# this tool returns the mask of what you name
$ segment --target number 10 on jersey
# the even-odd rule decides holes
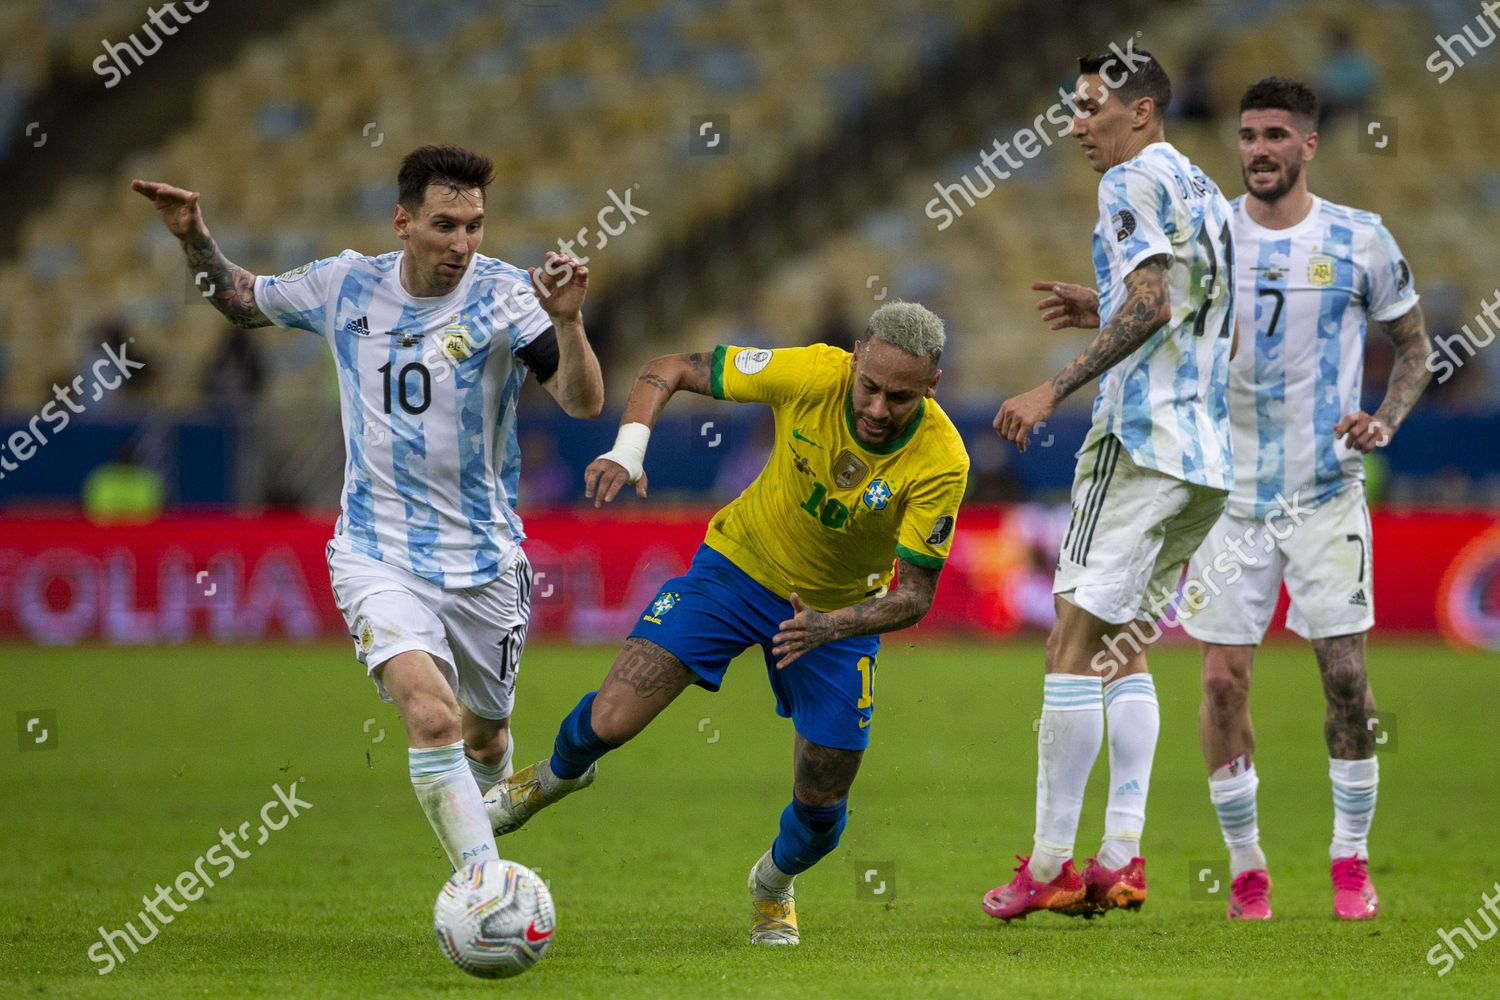
[[[431,404],[431,375],[426,366],[416,361],[406,364],[393,379],[391,373],[395,361],[390,361],[376,370],[384,375],[384,414],[392,413],[393,395],[398,397],[401,408],[409,414],[422,414]],[[414,380],[409,376],[419,376]],[[420,392],[413,392],[414,387]]]

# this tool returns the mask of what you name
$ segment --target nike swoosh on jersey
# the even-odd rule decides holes
[[[871,723],[872,719],[870,718],[861,718],[858,723],[859,728],[863,729],[868,728]]]
[[[802,441],[821,449],[821,445],[809,438],[805,436],[800,432],[800,428],[794,428],[792,433],[794,439]]]

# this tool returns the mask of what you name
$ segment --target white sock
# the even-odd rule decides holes
[[[1258,776],[1251,764],[1243,772],[1231,777],[1210,777],[1209,783],[1210,797],[1216,811],[1224,840],[1230,855],[1231,877],[1236,877],[1245,871],[1267,869],[1267,862],[1259,843],[1256,800]]]
[[[511,776],[513,772],[512,762],[514,753],[514,739],[512,736],[500,761],[493,765],[486,764],[465,753],[469,768],[482,794],[503,780]]]
[[[1378,758],[1373,757],[1362,760],[1346,760],[1330,758],[1330,768],[1334,805],[1334,831],[1330,849],[1330,860],[1349,857],[1368,858],[1367,840],[1376,805],[1378,778]]]
[[[1148,674],[1131,674],[1104,687],[1103,698],[1108,728],[1110,775],[1110,793],[1107,806],[1104,839],[1096,860],[1106,868],[1118,869],[1139,855],[1150,777],[1159,730],[1159,707],[1152,677]]]
[[[459,869],[469,864],[499,858],[492,828],[460,740],[446,746],[409,749],[409,771],[415,793],[454,869]]]
[[[755,878],[763,888],[769,891],[778,893],[785,892],[791,888],[796,875],[786,874],[778,869],[773,861],[772,851],[768,850],[757,863],[755,867]]]
[[[1037,881],[1050,882],[1071,858],[1088,777],[1102,744],[1104,726],[1102,684],[1100,677],[1049,673],[1044,679],[1044,702],[1038,732],[1038,768],[1035,835],[1029,870]]]

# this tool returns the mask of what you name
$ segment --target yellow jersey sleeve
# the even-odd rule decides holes
[[[715,349],[711,369],[711,391],[715,399],[768,404],[778,406],[800,399],[817,384],[825,382],[839,383],[841,373],[828,362],[844,352],[824,345],[793,348],[769,349],[720,345]]]
[[[967,486],[968,461],[966,455],[960,455],[958,463],[939,475],[922,482],[907,505],[898,534],[895,552],[897,557],[927,569],[941,569],[948,557],[954,535],[958,510]]]

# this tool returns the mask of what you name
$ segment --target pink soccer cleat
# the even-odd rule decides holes
[[[1268,873],[1265,869],[1246,870],[1233,879],[1230,899],[1226,915],[1229,920],[1263,921],[1270,920],[1273,916],[1270,900],[1271,885]]]
[[[1136,857],[1123,867],[1114,870],[1103,867],[1095,858],[1090,858],[1083,874],[1086,890],[1086,898],[1093,912],[1103,912],[1113,908],[1140,909],[1146,899],[1147,891],[1143,858]]]
[[[1334,913],[1339,920],[1365,920],[1374,918],[1379,912],[1379,900],[1368,874],[1366,859],[1355,857],[1335,859],[1331,864],[1331,879],[1334,889]]]
[[[985,894],[981,905],[989,916],[1009,922],[1035,911],[1049,910],[1067,915],[1079,915],[1089,909],[1085,898],[1086,888],[1083,880],[1070,860],[1064,863],[1058,875],[1051,882],[1043,883],[1033,880],[1029,870],[1029,857],[1016,856],[1023,863],[1014,870],[1018,873],[1009,884],[996,887]]]

